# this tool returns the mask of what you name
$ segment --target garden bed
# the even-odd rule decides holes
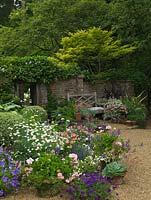
[[[122,131],[122,136],[126,139],[130,139],[132,145],[131,150],[128,155],[124,160],[127,166],[127,168],[128,172],[127,172],[125,177],[124,178],[124,184],[119,186],[115,191],[115,193],[118,193],[117,198],[117,199],[122,200],[136,200],[140,199],[144,200],[150,200],[151,198],[151,187],[150,189],[151,181],[150,169],[151,163],[150,157],[151,151],[150,145],[151,133],[150,135],[151,131],[150,129],[141,130],[143,129],[129,129],[127,126],[119,124],[115,124],[112,126],[114,126],[121,129]],[[37,197],[34,190],[26,191],[27,190],[22,190],[16,195],[11,196],[4,198],[7,200],[31,200],[29,199],[38,200],[44,199],[55,200],[60,200],[58,199],[66,200],[70,199],[68,195],[66,194],[60,197],[60,195],[57,196],[52,198],[41,198]]]

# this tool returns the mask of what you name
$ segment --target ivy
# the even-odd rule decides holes
[[[56,63],[51,61],[45,56],[27,56],[25,57],[4,57],[6,58],[1,57],[0,60],[0,74],[2,73],[6,75],[4,76],[9,76],[10,79],[14,81],[20,80],[29,83],[41,82],[46,84],[54,81],[59,79],[66,79],[78,75],[76,74],[86,73],[86,71],[82,72],[78,66],[67,66],[62,68],[58,67]]]

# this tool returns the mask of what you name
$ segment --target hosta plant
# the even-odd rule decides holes
[[[124,174],[126,172],[126,168],[123,164],[116,162],[112,162],[108,164],[107,164],[105,168],[103,169],[102,174],[103,176],[107,177],[112,178],[116,176],[120,176]]]

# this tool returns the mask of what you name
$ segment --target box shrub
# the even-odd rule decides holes
[[[35,120],[39,122],[42,122],[47,121],[47,113],[45,109],[39,106],[28,106],[24,108],[21,110],[21,113],[25,119],[29,120],[33,118],[33,116]]]
[[[14,128],[15,130],[15,124],[16,124],[22,121],[23,119],[23,117],[15,111],[10,111],[12,112],[0,112],[0,145],[6,146],[10,146],[13,142],[10,136],[10,132],[11,133]]]

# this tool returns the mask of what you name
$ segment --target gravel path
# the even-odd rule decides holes
[[[118,125],[118,126],[122,131],[122,137],[126,139],[130,139],[131,145],[131,150],[127,157],[126,159],[125,157],[125,162],[127,166],[128,171],[125,177],[124,178],[124,184],[120,186],[117,190],[119,198],[119,200],[151,200],[151,129],[130,129],[126,126]]]
[[[151,124],[150,122],[147,129],[132,129],[127,126],[118,124],[111,124],[112,127],[115,127],[120,129],[122,133],[121,137],[125,139],[130,139],[131,145],[131,150],[127,157],[125,158],[125,162],[127,166],[128,171],[125,177],[124,178],[124,184],[120,186],[115,190],[118,194],[118,200],[151,200]],[[45,200],[49,198],[43,198],[42,199],[35,196],[34,192],[28,191],[23,191],[25,192],[20,192],[18,195],[12,196],[5,198],[5,200]],[[70,199],[66,196],[63,197],[65,198],[60,198],[58,195],[58,197],[50,198],[48,199],[51,200],[67,200]]]

